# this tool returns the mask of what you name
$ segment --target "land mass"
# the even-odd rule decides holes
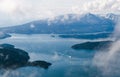
[[[59,35],[59,37],[64,38],[69,38],[82,39],[89,39],[94,40],[95,39],[106,38],[110,37],[112,33],[107,33],[109,32],[105,33],[107,32],[103,33],[99,33],[87,34],[65,34]]]
[[[28,23],[17,25],[9,27],[6,27],[0,28],[0,31],[7,33],[11,33],[26,34],[73,34],[88,33],[105,32],[112,32],[114,29],[114,25],[115,27],[116,22],[113,20],[115,15],[111,15],[111,14],[106,17],[102,16],[89,13],[81,15],[75,14],[69,14],[57,16],[53,19],[48,18],[30,22]]]
[[[76,44],[71,47],[72,48],[76,50],[101,50],[109,48],[109,46],[114,42],[112,41],[99,41],[95,42],[87,42],[79,44]]]
[[[29,54],[25,51],[14,47],[14,45],[6,44],[1,44],[0,47],[0,68],[3,69],[1,68],[6,69],[16,69],[22,67],[28,66],[41,67],[45,69],[49,69],[48,68],[51,64],[51,63],[44,61],[39,60],[37,61],[30,62],[29,59],[30,59]]]
[[[0,39],[3,39],[11,37],[12,36],[8,34],[3,32],[0,32]]]

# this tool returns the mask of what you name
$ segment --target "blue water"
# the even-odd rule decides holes
[[[29,67],[25,67],[14,70],[7,70],[9,71],[3,70],[5,71],[1,70],[0,73],[0,77],[100,77],[98,70],[93,66],[92,61],[94,56],[96,52],[97,51],[93,51],[77,50],[73,50],[71,47],[72,45],[88,41],[93,41],[95,40],[75,39],[66,38],[68,39],[62,38],[60,38],[55,35],[57,37],[51,37],[51,35],[43,34],[30,35],[16,34],[12,34],[12,37],[1,40],[0,41],[1,45],[3,43],[7,43],[12,44],[16,46],[16,48],[19,48],[24,50],[28,52],[31,58],[30,60],[32,61],[35,60],[44,60],[52,63],[52,66],[47,70],[41,69],[43,68]],[[98,40],[102,40],[104,39],[100,39]]]

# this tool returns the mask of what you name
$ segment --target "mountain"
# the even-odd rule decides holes
[[[120,17],[120,15],[118,15],[111,13],[106,14],[102,15],[102,16],[111,20],[116,21],[118,20],[118,17]]]
[[[4,39],[10,37],[12,36],[8,34],[3,32],[0,32],[0,39]]]
[[[52,34],[50,33],[55,34],[72,34],[87,33],[103,32],[112,32],[114,29],[115,22],[112,19],[104,17],[104,16],[95,15],[90,13],[82,15],[73,14],[69,14],[58,16],[52,19],[49,18],[47,19],[35,21],[28,23],[20,25],[9,27],[0,28],[0,31],[7,33],[12,33],[27,34]]]

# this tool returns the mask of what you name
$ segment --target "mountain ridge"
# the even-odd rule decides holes
[[[112,32],[114,30],[115,22],[113,19],[107,18],[104,16],[97,15],[89,13],[83,15],[82,16],[78,14],[79,15],[75,14],[69,14],[58,16],[53,19],[49,19],[49,18],[47,19],[34,21],[20,25],[9,27],[0,28],[1,31],[7,33],[11,33],[26,34],[52,34],[50,33],[55,34],[65,34],[63,33],[70,34],[83,33],[87,33],[102,32],[106,31],[107,32]]]

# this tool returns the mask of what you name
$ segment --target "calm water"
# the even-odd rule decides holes
[[[26,35],[16,34],[12,34],[12,37],[6,39],[0,40],[0,43],[7,43],[12,44],[16,46],[16,48],[19,48],[27,51],[29,54],[31,58],[30,60],[32,61],[35,60],[44,60],[52,63],[52,66],[47,70],[45,70],[41,68],[32,67],[28,67],[20,68],[16,70],[6,71],[3,72],[3,69],[0,74],[1,75],[0,77],[95,77],[100,76],[96,73],[99,71],[94,68],[96,67],[93,67],[92,62],[93,56],[94,58],[95,51],[83,51],[85,50],[78,51],[72,49],[71,47],[72,45],[88,41],[91,41],[89,40],[71,39],[66,39],[57,37],[57,34],[56,37],[51,37],[51,35],[44,34],[32,35]]]

